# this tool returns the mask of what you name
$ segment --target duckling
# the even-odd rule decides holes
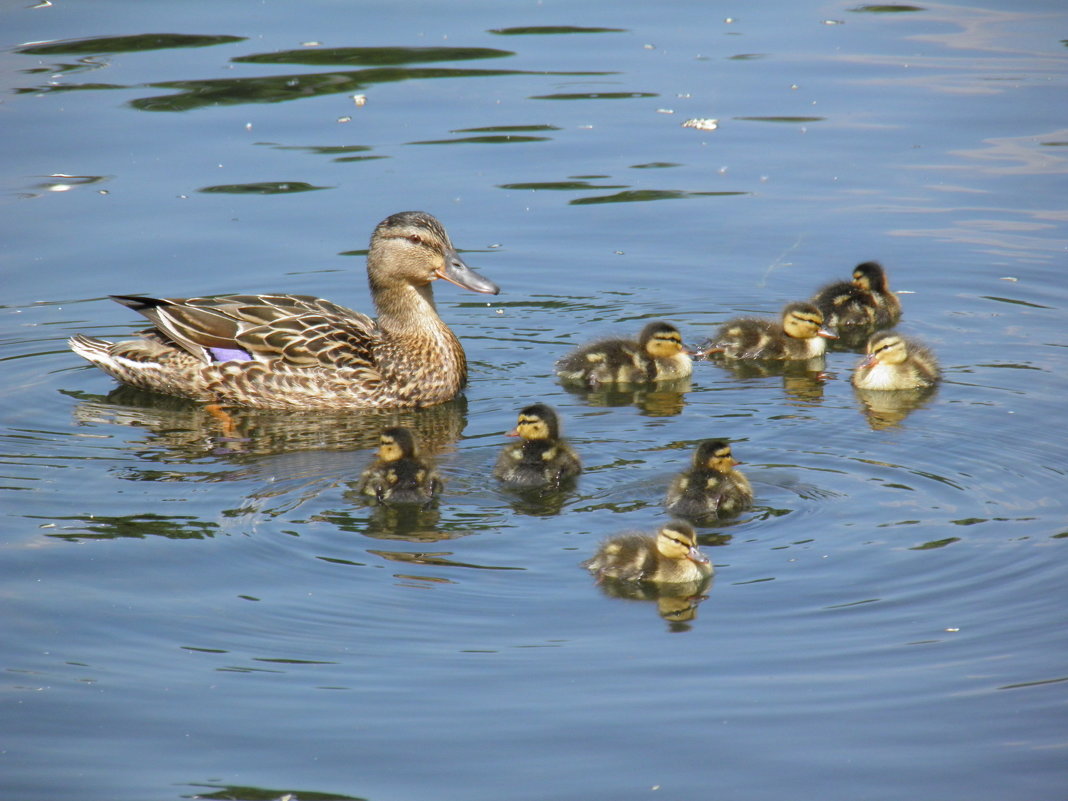
[[[749,480],[734,467],[740,463],[733,458],[730,444],[724,440],[706,440],[700,444],[693,454],[692,468],[676,477],[668,490],[666,500],[667,510],[673,515],[689,518],[704,518],[730,515],[748,507],[752,503],[753,493]]]
[[[607,383],[639,383],[684,378],[692,375],[692,358],[683,344],[681,335],[676,327],[666,322],[652,322],[644,327],[637,342],[623,339],[609,339],[592,343],[580,348],[558,361],[556,367],[557,374],[566,380],[580,382],[592,389]]]
[[[598,581],[606,579],[663,583],[699,582],[711,575],[714,569],[708,558],[699,551],[693,526],[684,522],[674,521],[661,527],[655,536],[635,534],[619,536],[602,543],[594,557],[583,562],[583,566],[597,576]]]
[[[406,427],[393,427],[382,431],[376,460],[362,474],[357,488],[361,494],[372,497],[379,503],[414,504],[428,505],[433,502],[442,489],[442,483],[434,467],[421,456],[413,432]]]
[[[785,306],[781,314],[781,323],[761,318],[737,318],[723,324],[705,350],[706,355],[718,354],[727,359],[792,360],[803,360],[822,356],[826,349],[825,339],[837,339],[836,333],[824,327],[824,317],[816,306],[806,302],[794,302]]]
[[[582,470],[581,461],[569,444],[560,437],[559,419],[553,409],[541,402],[526,407],[519,412],[517,427],[507,436],[518,436],[522,441],[507,445],[501,452],[493,472],[494,476],[504,482],[517,487],[558,487],[563,483],[576,477]]]
[[[852,377],[852,383],[857,389],[872,390],[904,390],[931,387],[940,380],[940,369],[936,358],[930,350],[916,341],[907,339],[892,331],[882,331],[874,334],[868,339],[865,358],[857,365]]]
[[[230,295],[190,298],[155,298],[144,296],[111,296],[116,301],[143,315],[154,325],[140,339],[115,343],[77,333],[68,343],[74,351],[120,381],[139,388],[204,401],[259,408],[337,410],[434,406],[456,397],[467,381],[467,361],[459,340],[437,314],[431,283],[440,278],[477,293],[498,294],[498,286],[469,268],[457,254],[441,222],[426,212],[411,211],[394,214],[379,223],[372,235],[367,260],[367,273],[377,319],[314,296],[281,294]]]
[[[820,289],[812,300],[822,312],[828,325],[834,328],[866,327],[870,329],[892,327],[901,317],[901,305],[897,296],[889,290],[887,278],[884,269],[879,263],[872,261],[859,264],[853,271],[851,282],[837,282]]]

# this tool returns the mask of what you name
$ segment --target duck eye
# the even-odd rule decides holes
[[[423,240],[418,234],[408,234],[407,239],[413,244],[422,244]]]

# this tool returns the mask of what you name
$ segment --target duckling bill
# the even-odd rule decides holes
[[[357,491],[379,503],[430,505],[440,494],[443,484],[436,471],[429,461],[421,456],[413,433],[405,427],[393,427],[382,432],[376,460],[362,473]]]
[[[669,323],[658,321],[650,323],[644,327],[637,341],[622,339],[607,339],[586,345],[559,360],[556,366],[556,373],[565,380],[582,383],[592,389],[605,384],[624,383],[643,383],[689,377],[692,373],[692,359],[685,347],[678,329]]]
[[[592,558],[583,562],[583,566],[601,580],[637,581],[664,584],[699,582],[713,574],[713,567],[710,561],[697,547],[696,535],[691,524],[675,521],[660,528],[655,536],[633,534],[615,537],[604,542]]]
[[[519,442],[509,444],[502,449],[493,472],[495,477],[505,483],[518,488],[552,487],[557,488],[579,475],[582,470],[581,460],[569,444],[561,438],[559,419],[554,410],[545,404],[537,403],[526,407],[519,412],[516,429],[509,432],[509,436],[519,437]]]
[[[826,339],[836,339],[838,334],[825,327],[823,314],[815,305],[805,302],[795,302],[784,306],[780,321],[757,318],[736,318],[722,325],[703,351],[708,355],[717,355],[726,359],[745,360],[804,360],[823,356],[826,349]]]
[[[80,334],[70,338],[71,349],[121,382],[143,389],[194,399],[258,408],[291,409],[334,409],[423,407],[445,402],[456,396],[467,382],[467,362],[461,343],[437,314],[430,283],[441,278],[473,292],[498,294],[498,286],[470,269],[457,253],[440,221],[425,212],[401,212],[385,219],[373,230],[366,268],[377,319],[313,296],[281,294],[235,295],[174,299],[126,295],[112,298],[146,317],[153,325],[140,339],[115,343]]]
[[[707,440],[699,445],[693,455],[691,468],[676,477],[668,489],[666,500],[666,509],[675,516],[697,520],[729,516],[749,507],[753,499],[753,492],[749,480],[735,467],[741,463],[734,459],[730,445],[726,440]]]

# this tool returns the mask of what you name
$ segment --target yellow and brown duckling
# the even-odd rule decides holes
[[[358,487],[360,493],[380,503],[430,505],[441,492],[442,482],[432,464],[420,455],[418,445],[411,430],[404,427],[393,427],[382,432],[376,459],[361,475]]]
[[[659,321],[650,323],[644,327],[637,341],[622,339],[607,339],[584,346],[557,361],[556,374],[568,381],[581,382],[591,388],[612,383],[641,383],[684,378],[692,374],[692,357],[687,351],[677,328],[669,323]]]
[[[111,296],[149,319],[154,325],[137,340],[114,343],[80,334],[70,339],[71,349],[120,381],[140,388],[200,400],[258,408],[327,409],[422,407],[443,403],[457,395],[466,383],[467,365],[463,347],[436,311],[431,285],[438,277],[475,292],[497,294],[498,286],[471,270],[458,255],[441,223],[429,213],[412,211],[391,215],[374,228],[366,266],[377,319],[313,296],[281,294],[235,295],[181,299],[161,299],[139,296]]]
[[[507,435],[519,437],[520,441],[506,446],[501,452],[493,472],[495,477],[512,486],[522,488],[549,487],[557,488],[576,477],[582,470],[581,461],[569,444],[561,438],[559,420],[554,410],[545,404],[537,403],[526,407],[519,412],[517,426]]]
[[[936,358],[930,350],[916,341],[905,338],[893,331],[882,331],[874,334],[868,339],[865,358],[856,366],[852,378],[853,386],[865,390],[898,390],[921,389],[934,386],[940,380],[940,369]]]
[[[901,305],[899,299],[889,288],[885,270],[878,262],[860,263],[853,271],[852,280],[833,283],[819,290],[813,300],[823,314],[827,325],[836,329],[847,329],[853,327],[873,329],[893,326],[901,317]]]
[[[730,445],[726,440],[703,441],[694,452],[692,467],[675,478],[667,491],[666,506],[669,513],[680,517],[695,519],[722,517],[736,513],[750,506],[753,499],[753,492],[749,480],[735,466],[742,463],[734,459]]]
[[[692,526],[686,522],[674,521],[662,526],[655,536],[636,534],[623,535],[604,541],[594,556],[582,564],[601,581],[605,579],[662,583],[677,583],[700,582],[712,574],[713,566],[697,547],[696,535]]]
[[[704,351],[706,355],[739,360],[803,360],[823,356],[826,349],[826,339],[834,339],[838,335],[825,327],[823,314],[814,304],[806,302],[796,302],[785,305],[779,321],[760,318],[737,318],[722,325]]]

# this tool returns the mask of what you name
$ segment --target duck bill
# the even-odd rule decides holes
[[[697,564],[708,564],[710,560],[695,547],[691,547],[686,555],[689,559]]]
[[[464,289],[480,293],[497,295],[500,290],[496,284],[469,268],[455,251],[450,248],[445,255],[445,266],[436,272],[437,277],[442,278]]]
[[[823,337],[829,339],[837,339],[839,338],[836,332],[832,329],[828,327],[821,327],[817,333],[818,336]]]
[[[519,437],[520,435],[518,429],[514,429],[505,433],[505,436],[512,437]]]
[[[874,354],[867,354],[864,358],[859,367],[863,369],[869,369],[875,366],[879,362]]]

